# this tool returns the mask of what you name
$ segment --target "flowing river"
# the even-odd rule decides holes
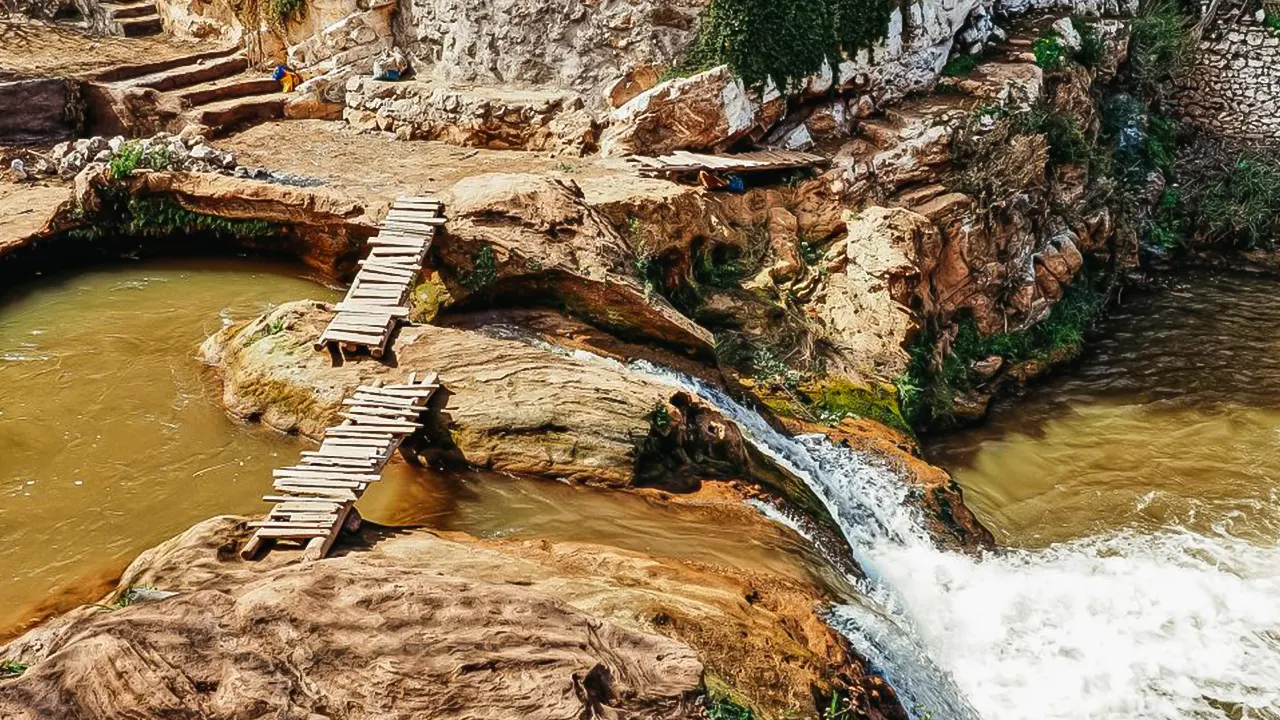
[[[1008,549],[979,558],[935,549],[897,478],[870,458],[816,436],[789,438],[773,430],[754,412],[699,382],[649,366],[640,370],[701,395],[735,420],[751,443],[806,482],[831,511],[868,576],[861,600],[833,609],[831,619],[885,674],[918,720],[1159,720],[1280,718],[1280,523],[1280,357],[1275,331],[1280,321],[1274,281],[1229,276],[1195,278],[1170,291],[1134,297],[1119,310],[1081,370],[1033,392],[983,428],[936,442],[932,459],[954,469],[975,507]]]
[[[930,458],[953,470],[975,508],[1008,549],[978,558],[936,549],[895,474],[865,456],[816,436],[789,438],[723,393],[686,377],[640,363],[633,370],[697,393],[731,418],[758,449],[802,480],[830,510],[868,578],[835,584],[857,586],[861,594],[831,610],[830,619],[888,677],[917,720],[1280,720],[1280,512],[1275,487],[1280,474],[1280,349],[1274,331],[1280,320],[1270,281],[1227,276],[1197,278],[1171,291],[1133,297],[1117,313],[1081,368],[1000,409],[989,425],[933,442]],[[46,610],[93,598],[92,577],[106,584],[138,552],[213,514],[257,512],[272,468],[295,458],[304,442],[228,419],[217,404],[218,382],[194,358],[199,343],[221,325],[250,317],[281,300],[336,295],[286,267],[239,260],[132,264],[34,281],[4,297],[0,317],[0,633]],[[397,465],[362,501],[361,512],[375,521],[462,530],[483,536],[590,540],[728,565],[823,576],[814,550],[783,529],[746,540],[709,513],[602,491],[475,474],[432,474]]]

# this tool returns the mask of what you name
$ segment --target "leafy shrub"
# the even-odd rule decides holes
[[[1280,34],[1280,15],[1276,15],[1269,13],[1267,13],[1264,18],[1264,26],[1266,27],[1275,33]]]
[[[704,68],[725,63],[750,86],[762,87],[771,79],[784,91],[798,87],[805,78],[818,72],[826,59],[838,60],[845,54],[869,47],[886,35],[891,9],[890,0],[712,0],[702,20],[702,30],[681,70]]]
[[[1154,93],[1160,84],[1178,73],[1187,63],[1194,49],[1194,43],[1191,32],[1194,20],[1171,0],[1156,0],[1144,5],[1132,23],[1129,50],[1130,73],[1133,79],[1145,92]]]
[[[1051,31],[1047,31],[1035,40],[1033,47],[1036,65],[1047,71],[1054,71],[1062,68],[1065,57],[1065,52],[1058,35]]]
[[[469,273],[462,279],[464,286],[473,291],[478,291],[486,287],[495,281],[497,268],[495,256],[491,246],[487,245],[478,251],[472,259],[472,267]]]
[[[275,19],[278,19],[281,23],[292,21],[300,20],[305,17],[306,11],[306,0],[269,0],[269,6]]]
[[[978,67],[979,63],[978,57],[970,54],[962,54],[951,58],[942,70],[944,76],[951,77],[964,77],[969,75]]]
[[[144,154],[144,150],[141,144],[135,141],[130,141],[121,145],[120,149],[113,155],[109,163],[109,174],[113,182],[129,178],[142,163]]]
[[[1143,241],[1150,246],[1166,250],[1175,249],[1185,244],[1186,238],[1180,189],[1166,187],[1156,207],[1143,224]]]

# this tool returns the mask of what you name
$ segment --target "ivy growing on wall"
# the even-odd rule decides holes
[[[819,72],[827,59],[836,64],[844,57],[871,46],[886,36],[894,0],[712,0],[702,20],[702,29],[688,59],[688,66],[700,68],[726,64],[751,87],[762,87],[771,79],[784,91],[798,87],[805,78]]]

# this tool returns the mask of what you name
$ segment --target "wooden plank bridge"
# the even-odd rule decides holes
[[[390,212],[381,225],[379,234],[368,240],[369,255],[360,262],[360,268],[343,301],[338,304],[338,312],[323,332],[316,344],[317,351],[333,346],[345,355],[366,348],[374,358],[381,358],[386,352],[395,328],[409,313],[407,302],[437,229],[444,224],[441,203],[427,198],[400,198],[394,203]]]
[[[303,560],[323,559],[348,521],[359,521],[354,505],[369,485],[380,480],[382,472],[406,438],[422,427],[421,416],[439,386],[436,374],[420,379],[412,372],[405,383],[363,385],[343,401],[342,423],[327,429],[318,451],[304,451],[298,464],[273,471],[274,492],[263,498],[274,505],[263,520],[250,523],[256,532],[241,552],[248,560],[281,541],[304,544]],[[369,249],[343,302],[315,345],[317,351],[335,346],[342,355],[367,348],[375,359],[385,355],[395,328],[408,315],[407,300],[425,260],[436,230],[444,224],[442,204],[427,198],[399,198],[381,225],[379,234],[368,241]]]
[[[275,504],[264,520],[253,522],[255,534],[242,550],[242,557],[251,559],[278,541],[305,542],[304,560],[317,560],[325,556],[354,511],[354,505],[369,485],[380,480],[382,471],[406,438],[422,426],[420,416],[439,387],[435,374],[419,380],[411,372],[407,382],[400,384],[360,386],[353,396],[344,400],[343,422],[327,429],[319,450],[302,452],[300,464],[273,471],[275,492],[263,499]]]

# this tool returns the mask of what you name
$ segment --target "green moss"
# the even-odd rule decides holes
[[[705,68],[725,63],[750,86],[763,87],[770,79],[785,91],[796,88],[808,77],[820,71],[825,61],[832,60],[834,65],[844,56],[872,46],[887,35],[892,6],[889,0],[712,0],[702,19],[700,34],[681,68]]]
[[[706,706],[708,720],[753,720],[755,715],[752,709],[748,706],[747,701],[723,681],[714,676],[708,676],[706,680],[707,689]]]
[[[842,379],[825,382],[812,389],[806,387],[804,392],[810,402],[813,414],[821,422],[834,425],[848,417],[872,420],[910,435],[914,432],[900,411],[898,389],[892,385],[874,385],[858,384]]]
[[[429,323],[434,321],[444,307],[452,303],[452,297],[447,288],[436,273],[432,273],[414,288],[411,298],[410,318],[415,322],[422,323]]]

